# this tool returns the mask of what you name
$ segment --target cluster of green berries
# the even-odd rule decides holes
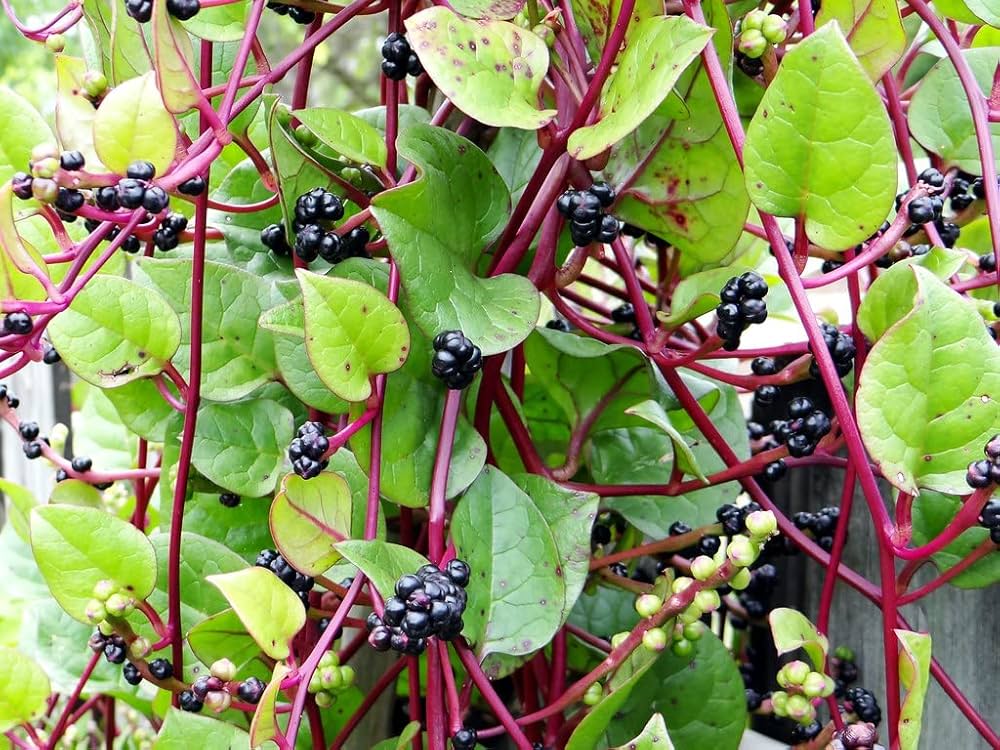
[[[200,0],[166,0],[166,7],[169,14],[180,21],[187,21],[197,15],[201,8]],[[153,5],[153,0],[125,0],[125,8],[128,15],[139,23],[147,23],[152,19]]]
[[[255,561],[255,565],[271,571],[287,586],[296,594],[307,610],[309,606],[309,593],[313,588],[315,583],[314,579],[299,572],[293,568],[283,556],[273,549],[267,549],[260,552]]]
[[[355,670],[348,665],[341,666],[336,651],[329,650],[324,653],[308,684],[308,692],[314,695],[316,704],[321,708],[327,708],[335,702],[338,694],[348,689],[355,683]]]
[[[623,223],[605,211],[614,203],[616,197],[613,189],[607,182],[595,182],[585,190],[568,190],[561,194],[557,200],[557,208],[560,214],[569,221],[571,237],[575,246],[585,247],[594,242],[609,243],[617,238]]]
[[[974,489],[984,488],[992,484],[1000,483],[1000,434],[996,434],[988,441],[984,449],[985,458],[971,463],[968,467],[966,478],[967,484]]]
[[[190,712],[199,712],[205,707],[219,714],[231,707],[234,689],[235,697],[242,702],[253,705],[259,702],[266,687],[265,683],[254,677],[235,683],[236,671],[235,665],[228,659],[221,659],[213,663],[209,669],[209,674],[198,677],[189,688],[178,695],[178,702],[181,709]]]
[[[718,320],[716,330],[717,334],[723,341],[723,348],[730,352],[739,347],[742,332],[752,324],[762,324],[767,318],[767,308],[764,299],[768,291],[768,283],[758,274],[749,270],[738,277],[730,278],[720,292],[720,303],[715,310]]]
[[[388,34],[381,47],[382,60],[381,67],[383,74],[392,81],[400,81],[405,79],[407,75],[418,76],[424,71],[417,55],[413,52],[409,43],[405,36],[397,32]]]
[[[476,374],[483,367],[482,351],[459,330],[440,332],[433,340],[434,355],[431,364],[432,374],[442,380],[450,390],[461,390],[470,385]]]
[[[283,224],[277,223],[265,227],[260,234],[262,244],[277,255],[288,256],[293,253],[306,264],[320,258],[333,265],[351,257],[367,257],[366,247],[371,238],[367,229],[363,226],[355,227],[343,236],[330,229],[333,223],[343,218],[345,212],[343,202],[340,197],[319,186],[296,198],[292,228],[295,235],[294,245],[290,244]]]
[[[789,718],[804,726],[810,726],[816,719],[816,709],[812,701],[832,695],[835,688],[834,679],[820,672],[813,671],[806,662],[796,660],[785,664],[779,671],[776,677],[778,685],[784,689],[773,693],[771,699],[774,712],[777,716]]]
[[[126,617],[135,610],[136,601],[127,587],[120,586],[113,581],[105,579],[97,582],[92,591],[92,597],[88,602],[85,608],[85,615],[89,621],[101,627],[101,623],[106,623],[110,618],[119,619]]]
[[[737,46],[739,52],[751,59],[759,59],[766,51],[769,45],[778,45],[785,41],[788,31],[786,22],[781,16],[774,14],[769,14],[758,8],[749,13],[743,18]]]
[[[267,2],[266,7],[279,15],[287,15],[298,24],[303,25],[307,25],[313,22],[316,17],[315,13],[300,7],[277,2]]]
[[[329,462],[324,456],[329,447],[329,442],[325,435],[325,431],[321,422],[307,421],[298,429],[296,438],[291,441],[288,450],[288,455],[295,473],[306,480],[319,475]]]
[[[393,650],[403,653],[418,655],[426,649],[426,638],[436,637],[442,640],[454,640],[464,628],[463,616],[467,602],[466,588],[471,572],[467,562],[453,558],[442,569],[432,564],[424,565],[416,573],[401,576],[395,584],[395,595],[386,600],[382,617],[373,612],[368,616],[369,644],[377,651]]]

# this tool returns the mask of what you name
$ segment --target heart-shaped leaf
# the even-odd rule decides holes
[[[119,174],[124,174],[128,165],[137,160],[144,160],[153,164],[158,174],[163,174],[174,160],[177,137],[174,119],[164,106],[154,72],[124,82],[113,88],[102,101],[93,123],[94,143],[98,156],[107,168]]]
[[[342,556],[357,567],[371,582],[383,598],[393,597],[396,582],[401,576],[415,573],[420,567],[430,563],[424,556],[407,547],[378,540],[347,540],[337,544],[336,549]]]
[[[846,42],[838,24],[830,22],[787,52],[748,127],[745,147],[746,185],[751,199],[759,210],[780,216],[805,218],[807,237],[822,247],[841,249],[855,245],[873,234],[889,213],[897,187],[897,156],[888,115],[873,84]]]
[[[879,277],[862,306],[859,323],[866,336],[875,341],[861,376],[857,397],[859,427],[866,446],[885,478],[899,489],[916,495],[919,486],[957,495],[968,492],[965,476],[970,458],[979,454],[1000,423],[1000,352],[986,330],[975,305],[921,266],[909,265]]]
[[[47,676],[33,660],[11,648],[0,648],[0,732],[4,732],[23,723],[32,721],[44,711],[50,692],[50,685]]]
[[[823,3],[815,20],[818,27],[835,20],[846,33],[848,42],[871,79],[876,82],[897,62],[906,48],[906,37],[897,4],[891,0],[829,0]]]
[[[429,338],[444,330],[460,329],[488,355],[508,350],[525,339],[536,323],[541,302],[536,289],[526,278],[510,274],[479,280],[472,272],[483,250],[498,236],[509,215],[509,192],[485,154],[464,138],[441,128],[417,125],[400,134],[397,144],[400,154],[419,167],[423,176],[414,182],[378,195],[373,201],[372,210],[387,239],[405,287],[412,319]]]
[[[259,497],[271,492],[277,484],[285,458],[285,453],[294,433],[293,415],[273,400],[254,399],[230,404],[209,403],[199,410],[196,426],[192,463],[206,478],[230,492],[249,497]]]
[[[319,377],[330,390],[347,401],[356,402],[365,400],[372,394],[371,379],[375,374],[397,371],[406,360],[410,345],[410,337],[406,322],[398,308],[380,291],[362,282],[312,273],[299,269],[297,274],[303,293],[306,349]]]
[[[655,712],[640,734],[627,743],[612,750],[674,750],[674,746],[669,736],[663,716]]]
[[[125,278],[101,274],[96,276],[77,294],[68,308],[53,319],[47,328],[52,342],[69,368],[81,378],[97,386],[110,388],[159,373],[177,350],[181,340],[181,329],[178,317],[162,295]]]
[[[276,707],[277,698],[281,688],[281,683],[285,676],[291,671],[289,667],[282,663],[277,663],[271,677],[254,713],[250,728],[250,747],[257,748],[278,735],[279,729],[277,724]]]
[[[907,692],[900,711],[899,726],[900,750],[917,750],[920,738],[925,696],[929,685],[932,648],[931,634],[895,629],[895,633],[900,642],[899,678],[900,682]]]
[[[103,580],[110,580],[137,599],[144,599],[153,591],[156,581],[156,558],[152,547],[145,535],[130,524],[101,510],[69,505],[44,505],[32,509],[30,524],[32,550],[39,568],[54,598],[69,615],[82,622],[89,622],[85,612],[88,603],[93,597],[94,585]]]
[[[913,136],[923,147],[964,170],[977,175],[982,171],[974,126],[966,95],[953,65],[946,57],[941,60],[925,75],[911,101],[908,113],[908,125]],[[962,50],[962,55],[973,74],[982,94],[987,97],[991,94],[994,74],[998,61],[995,48]],[[989,127],[997,165],[1000,166],[1000,123],[991,123]]]
[[[712,37],[713,29],[695,23],[685,16],[659,16],[641,21],[632,28],[628,44],[619,59],[617,67],[602,89],[597,123],[578,129],[569,137],[568,151],[574,158],[583,160],[596,155],[620,141],[639,126],[663,101],[686,68],[698,55]]]
[[[782,607],[774,609],[769,615],[768,619],[776,651],[779,656],[803,649],[809,658],[815,670],[823,672],[829,647],[828,639],[817,631],[814,625],[802,614],[796,610]]]
[[[335,547],[337,543],[350,537],[352,532],[352,493],[347,483],[339,474],[324,472],[307,481],[294,474],[285,475],[280,492],[275,497],[270,508],[270,529],[276,545],[284,557],[299,571],[312,576],[321,575],[342,557]]]
[[[370,164],[384,168],[386,164],[387,152],[384,138],[380,132],[367,122],[356,116],[338,109],[318,107],[294,111],[294,116],[311,131],[325,144],[349,160],[363,164]]]
[[[447,7],[437,6],[420,11],[404,20],[409,40],[422,65],[435,84],[458,109],[484,124],[500,127],[507,126],[533,130],[543,127],[555,117],[555,110],[538,108],[538,92],[549,66],[548,46],[539,36],[515,24],[505,21],[486,21],[466,20]]]
[[[269,570],[255,566],[234,572],[208,576],[207,580],[221,591],[250,634],[265,653],[276,660],[286,659],[290,652],[289,643],[305,623],[306,617],[304,607],[296,594]]]

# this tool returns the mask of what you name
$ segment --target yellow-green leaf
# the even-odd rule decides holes
[[[284,660],[290,652],[289,643],[305,623],[306,617],[304,607],[296,594],[269,570],[255,566],[234,572],[208,576],[207,580],[221,591],[253,638],[267,655],[278,660]]]
[[[93,124],[95,149],[102,162],[113,172],[124,174],[129,164],[137,160],[144,160],[153,164],[158,174],[163,174],[174,160],[177,137],[174,119],[165,107],[153,72],[118,84],[102,101]]]

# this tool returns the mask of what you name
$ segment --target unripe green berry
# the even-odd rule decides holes
[[[628,632],[621,632],[613,635],[610,642],[613,649],[618,647],[628,638],[629,634]]]
[[[229,693],[224,691],[211,691],[206,696],[204,700],[204,706],[216,713],[220,713],[228,709],[231,705],[231,697]]]
[[[764,21],[768,15],[765,10],[755,9],[747,14],[743,19],[741,23],[741,31],[744,32],[751,29],[761,30]]]
[[[671,588],[672,593],[677,594],[681,593],[694,583],[693,578],[683,577],[679,577],[673,581]]]
[[[322,656],[319,662],[319,667],[322,668],[326,667],[339,666],[339,658],[335,651],[331,650],[327,650]]]
[[[749,514],[746,519],[745,523],[747,530],[752,538],[756,541],[762,541],[773,535],[777,530],[777,522],[775,516],[771,511],[761,510]]]
[[[804,695],[810,698],[816,698],[823,697],[826,687],[826,676],[818,672],[809,672],[805,680],[802,684],[802,690]]]
[[[582,699],[584,705],[593,706],[600,702],[604,695],[603,687],[599,682],[595,682],[587,688]]]
[[[673,654],[679,657],[686,657],[691,655],[694,651],[695,647],[693,643],[687,639],[681,638],[673,641],[671,648]]]
[[[60,153],[59,147],[50,142],[39,144],[32,148],[30,158],[30,162],[33,164],[48,158],[53,158],[58,160]]]
[[[105,619],[97,623],[97,628],[100,633],[106,637],[112,635],[115,631],[114,625]]]
[[[50,52],[57,53],[61,53],[65,48],[65,37],[61,34],[52,34],[47,37],[45,41],[45,46]]]
[[[850,648],[846,646],[838,646],[834,652],[834,656],[841,661],[845,661],[854,662],[856,658],[855,652]]]
[[[84,74],[82,83],[84,90],[87,95],[94,98],[100,97],[107,91],[108,85],[108,81],[105,75],[99,71],[88,71]]]
[[[311,677],[307,687],[308,692],[314,694],[319,693],[322,689],[322,680],[320,672],[317,670]]]
[[[341,666],[340,670],[343,687],[345,689],[353,685],[356,677],[356,673],[353,667],[349,665]]]
[[[360,186],[362,182],[362,172],[355,167],[346,167],[341,170],[340,175],[342,179],[356,187]]]
[[[795,660],[785,665],[779,670],[776,678],[779,685],[783,687],[788,687],[794,685],[799,686],[803,685],[810,672],[809,665],[802,661]]]
[[[109,616],[119,617],[123,617],[134,611],[134,599],[118,592],[110,596],[105,603],[106,610]]]
[[[61,422],[53,425],[50,431],[49,436],[50,445],[57,454],[63,452],[69,431],[67,426]]]
[[[668,643],[668,634],[661,628],[652,628],[643,633],[642,642],[644,647],[654,652],[659,652],[664,650]]]
[[[131,658],[139,660],[144,659],[149,655],[152,649],[149,640],[143,637],[138,637],[129,644],[129,654]]]
[[[331,666],[320,670],[320,681],[323,689],[329,691],[338,691],[342,686],[342,677],[339,667]]]
[[[815,709],[810,701],[805,696],[797,694],[791,694],[788,698],[785,710],[788,717],[802,723],[809,723],[815,716]]]
[[[740,34],[738,47],[740,52],[751,58],[758,58],[762,56],[766,50],[768,43],[761,31],[754,29],[746,29]]]
[[[531,29],[533,33],[544,41],[549,48],[554,47],[556,39],[554,30],[544,24],[539,23]]]
[[[685,625],[699,621],[704,613],[695,603],[685,608],[678,616],[678,620],[680,624]]]
[[[278,105],[275,111],[275,117],[278,124],[282,127],[288,128],[291,123],[291,110],[285,105]]]
[[[97,623],[105,620],[107,616],[107,611],[103,602],[96,599],[92,599],[86,605],[84,614],[90,622]]]
[[[638,614],[642,617],[652,617],[663,607],[663,599],[654,594],[643,594],[636,599],[635,608]]]
[[[54,181],[50,179],[45,179],[37,178],[32,181],[32,194],[35,199],[45,203],[53,203],[58,195],[58,187]]]
[[[298,143],[306,147],[313,147],[317,145],[318,139],[314,133],[303,125],[299,125],[293,132],[294,137]]]
[[[821,697],[827,697],[833,694],[836,688],[836,684],[833,678],[824,674],[824,688]]]
[[[210,674],[215,677],[224,682],[229,682],[235,680],[237,671],[235,664],[227,658],[223,658],[212,663],[210,667]]]
[[[106,579],[102,579],[95,584],[92,593],[95,598],[103,602],[106,602],[110,596],[118,591],[118,587],[113,581]]]
[[[698,592],[695,597],[694,603],[703,613],[712,612],[719,608],[721,604],[721,599],[717,591],[713,589],[706,589]]]
[[[746,589],[750,584],[752,577],[750,571],[744,567],[738,571],[731,579],[729,582],[730,587],[737,591]]]
[[[764,20],[760,30],[767,41],[774,45],[782,43],[787,37],[787,24],[784,19],[775,14],[770,14]]]
[[[783,691],[776,691],[772,693],[771,700],[772,705],[775,715],[782,717],[787,716],[787,710],[788,694]]]
[[[691,563],[690,571],[692,575],[696,580],[705,581],[712,577],[718,571],[718,566],[712,558],[704,555],[695,558]]]
[[[316,705],[320,708],[328,708],[334,704],[336,700],[335,696],[326,692],[318,692],[315,696]]]
[[[682,633],[683,637],[684,638],[690,641],[696,641],[701,639],[706,631],[706,626],[701,620],[684,625]]]
[[[747,537],[742,535],[737,535],[732,538],[727,546],[727,556],[734,566],[745,568],[753,564],[759,553],[759,549],[757,544]]]

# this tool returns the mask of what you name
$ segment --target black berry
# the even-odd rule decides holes
[[[234,508],[239,506],[241,502],[240,496],[229,492],[220,494],[219,499],[220,504],[228,508]]]
[[[477,731],[473,728],[462,728],[453,735],[451,739],[452,747],[456,750],[472,750],[474,749],[478,739]]]
[[[201,711],[203,707],[202,701],[197,698],[191,690],[184,690],[179,695],[178,699],[180,708],[184,711],[196,713]]]
[[[238,699],[246,703],[254,705],[259,702],[267,685],[256,677],[251,677],[241,682],[237,690]]]
[[[459,331],[444,331],[433,339],[434,355],[431,368],[434,375],[445,382],[449,389],[460,390],[468,386],[482,366],[482,354],[479,348]]]
[[[62,154],[60,158],[60,164],[62,169],[69,171],[76,171],[82,169],[85,164],[85,159],[81,152],[77,151],[67,151]]]
[[[31,317],[27,313],[21,312],[11,312],[4,317],[3,324],[3,328],[5,333],[16,335],[26,335],[31,333],[33,329],[33,322]]]
[[[172,663],[165,659],[159,658],[149,662],[149,669],[152,676],[159,680],[165,680],[173,677],[173,668]]]
[[[146,23],[150,21],[152,16],[153,6],[152,0],[126,0],[125,5],[126,11],[129,16],[139,23]]]
[[[89,472],[92,466],[92,461],[89,457],[83,456],[75,456],[71,462],[71,466],[74,472],[79,473]]]
[[[140,684],[142,680],[142,676],[136,666],[130,662],[124,665],[123,670],[123,677],[127,683],[134,686]]]
[[[39,427],[37,423],[32,421],[20,422],[19,429],[20,438],[25,441],[33,441],[39,436]]]
[[[197,196],[202,194],[205,189],[205,180],[200,176],[195,176],[181,183],[177,188],[180,193],[191,196]]]

